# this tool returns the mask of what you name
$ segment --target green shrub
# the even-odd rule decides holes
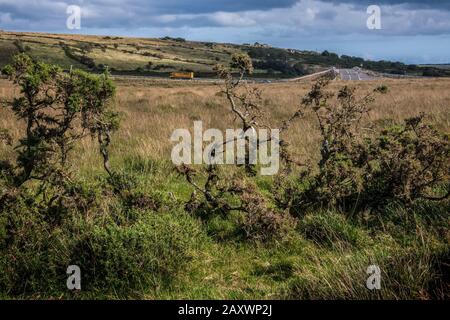
[[[255,241],[261,242],[274,241],[272,240],[278,241],[287,239],[290,234],[294,231],[296,224],[296,219],[285,213],[261,207],[256,207],[244,215],[240,223],[240,228],[243,230],[245,238]]]
[[[288,236],[291,231],[295,229],[296,220],[286,212],[272,208],[267,198],[262,195],[255,183],[238,174],[231,179],[225,179],[221,180],[223,177],[219,175],[219,170],[214,166],[209,166],[206,171],[208,175],[202,189],[194,180],[196,171],[186,166],[181,166],[177,168],[179,173],[185,176],[187,180],[203,197],[198,196],[197,192],[194,192],[184,209],[207,222],[218,215],[226,218],[231,212],[235,211],[241,213],[237,223],[237,226],[244,238],[252,241],[261,242],[276,240],[282,240]],[[221,221],[219,218],[219,225],[223,225],[230,229],[229,223],[224,223],[226,219]]]
[[[6,107],[13,111],[17,119],[26,125],[23,134],[15,148],[17,169],[14,175],[14,186],[20,186],[29,180],[40,181],[41,192],[47,188],[60,189],[55,192],[55,197],[49,202],[55,202],[59,196],[63,196],[65,191],[63,187],[64,183],[70,180],[70,167],[68,160],[76,142],[87,136],[97,137],[104,160],[105,169],[109,172],[109,164],[106,150],[109,145],[111,132],[118,128],[118,114],[113,112],[109,104],[115,93],[115,86],[109,78],[89,74],[83,71],[75,70],[69,75],[63,73],[59,67],[35,61],[25,54],[19,54],[14,57],[12,64],[4,67],[2,71],[14,85],[20,86],[21,95],[5,103]]]
[[[380,134],[371,140],[367,147],[367,166],[364,171],[364,191],[366,200],[376,204],[380,204],[393,199],[408,205],[419,199],[444,200],[450,196],[450,140],[449,136],[441,133],[425,122],[423,114],[417,117],[407,119],[404,124],[396,124],[382,130]],[[438,189],[443,186],[441,194],[435,194]]]
[[[363,124],[361,120],[369,111],[368,106],[375,100],[371,92],[359,100],[354,89],[346,86],[339,90],[335,104],[330,102],[334,94],[325,90],[329,81],[325,79],[317,82],[303,100],[303,106],[314,113],[321,132],[321,156],[318,166],[318,172],[313,174],[308,173],[300,177],[297,186],[290,184],[282,186],[286,194],[277,196],[278,204],[285,208],[287,203],[293,215],[300,215],[310,207],[318,208],[324,206],[341,208],[346,211],[361,212],[369,208],[379,211],[391,201],[398,201],[410,208],[416,200],[424,199],[440,201],[450,198],[450,140],[448,135],[440,132],[424,121],[424,114],[406,120],[402,123],[392,123],[386,128],[371,131],[367,134],[362,134],[360,129]],[[380,86],[373,91],[377,93],[387,93],[387,87]]]
[[[81,266],[84,282],[84,289],[89,290],[101,290],[126,293],[131,291],[142,292],[163,287],[171,283],[178,276],[181,271],[186,271],[192,258],[195,247],[199,245],[199,240],[202,236],[197,224],[190,217],[182,215],[160,214],[149,214],[148,216],[130,225],[119,226],[115,224],[109,224],[105,226],[89,226],[74,246],[71,256],[71,263]]]
[[[359,128],[362,118],[369,112],[369,105],[374,101],[374,93],[370,92],[362,98],[358,97],[355,89],[347,86],[342,87],[336,95],[332,92],[325,91],[329,83],[329,79],[325,77],[319,80],[313,85],[311,91],[302,99],[302,105],[305,111],[313,114],[320,131],[321,137],[320,160],[317,165],[318,173],[303,175],[298,183],[300,187],[296,190],[291,188],[287,189],[288,195],[288,201],[292,203],[291,211],[298,215],[310,206],[319,207],[324,205],[345,207],[348,198],[352,198],[361,192],[362,184],[362,168],[364,164],[365,148],[361,141],[361,134]],[[376,88],[375,92],[381,92]],[[303,182],[306,177],[307,183]]]
[[[182,272],[186,272],[194,256],[194,252],[206,241],[197,223],[187,215],[164,213],[157,214],[151,213],[132,223],[119,225],[107,218],[105,222],[85,220],[81,217],[74,216],[67,220],[59,227],[50,226],[38,213],[30,211],[27,215],[22,213],[10,214],[8,221],[1,220],[0,236],[2,255],[0,259],[0,283],[1,291],[15,296],[33,294],[53,295],[70,294],[66,286],[66,270],[69,265],[78,265],[81,270],[81,293],[86,295],[97,294],[125,297],[130,294],[138,295],[167,286]]]
[[[37,294],[42,291],[50,295],[62,290],[65,286],[66,268],[70,265],[67,251],[65,247],[68,238],[62,234],[62,228],[52,226],[47,222],[43,213],[38,210],[38,206],[31,197],[21,197],[15,199],[14,204],[3,210],[0,222],[0,285],[1,291],[13,296],[24,294]]]

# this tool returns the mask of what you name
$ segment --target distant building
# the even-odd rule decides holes
[[[270,45],[257,42],[255,42],[253,46],[255,47],[264,48],[268,48],[272,47]]]

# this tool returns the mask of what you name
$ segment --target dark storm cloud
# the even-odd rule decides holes
[[[201,13],[206,13],[219,11],[234,12],[252,10],[266,10],[276,8],[282,8],[289,7],[295,4],[298,0],[220,0],[192,0],[188,1],[182,0],[167,0],[165,1],[129,1],[134,3],[147,4],[153,7],[159,12],[167,14],[179,14],[188,13],[192,14]]]
[[[28,0],[0,0],[0,27],[12,27],[17,28],[20,20],[21,29],[28,28],[27,23],[31,28],[36,24],[43,26],[50,26],[53,21],[60,25],[60,19],[65,19],[65,11],[68,5],[79,5],[85,12],[85,17],[95,27],[132,26],[137,26],[144,23],[148,25],[159,25],[158,19],[152,19],[162,15],[206,14],[220,11],[227,12],[241,12],[251,10],[270,10],[276,8],[287,8],[294,5],[298,0],[93,0],[89,1],[79,0],[54,1],[48,0],[32,1]],[[198,26],[209,22],[205,21],[194,21]]]
[[[365,7],[369,5],[404,5],[409,8],[428,9],[439,9],[450,10],[450,0],[321,0],[324,2],[328,2],[338,4],[346,3],[347,4],[352,4],[356,6]]]
[[[43,0],[39,1],[21,0],[0,0],[0,12],[6,12],[18,15],[24,18],[33,17],[39,15],[46,15],[50,13],[43,10],[52,6],[57,8],[61,5],[77,4],[81,6],[102,7],[106,9],[112,7],[120,7],[125,10],[137,11],[142,13],[165,14],[194,14],[207,13],[219,11],[234,12],[252,10],[269,10],[275,8],[285,8],[293,5],[299,0],[97,0],[85,1],[81,0],[63,1],[57,1]]]

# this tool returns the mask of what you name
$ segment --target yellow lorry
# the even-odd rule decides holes
[[[175,79],[193,79],[194,77],[194,72],[173,72],[170,74],[170,78]]]

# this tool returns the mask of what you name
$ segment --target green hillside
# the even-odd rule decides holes
[[[213,68],[217,63],[228,64],[233,53],[240,52],[245,52],[249,54],[253,61],[255,68],[255,77],[272,78],[284,78],[300,76],[327,69],[332,66],[345,68],[358,67],[362,66],[367,69],[379,72],[404,75],[433,76],[450,76],[450,70],[428,66],[407,65],[397,62],[381,61],[375,62],[356,57],[342,56],[326,51],[322,53],[289,49],[273,48],[265,44],[240,45],[203,42],[194,42],[179,38],[164,37],[159,39],[100,36],[66,35],[34,33],[0,32],[0,66],[8,64],[15,53],[24,52],[42,61],[57,64],[67,70],[72,66],[91,71],[100,72],[107,68],[114,74],[166,76],[172,71],[194,71],[197,77],[210,77],[214,75]]]

